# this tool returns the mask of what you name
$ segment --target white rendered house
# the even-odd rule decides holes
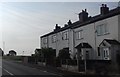
[[[86,9],[79,13],[79,20],[75,22],[72,23],[69,19],[68,24],[61,28],[61,27],[56,24],[55,30],[45,35],[41,36],[41,47],[49,47],[55,49],[56,49],[56,56],[58,56],[59,50],[63,49],[64,48],[68,48],[69,50],[70,55],[71,53],[71,58],[73,58],[75,57],[82,60],[86,59],[95,60],[114,60],[116,59],[116,55],[120,53],[120,49],[119,51],[120,45],[120,11],[120,7],[114,8],[116,9],[109,10],[109,8],[106,4],[102,4],[101,8],[100,9],[100,14],[92,17],[88,17],[88,13]]]

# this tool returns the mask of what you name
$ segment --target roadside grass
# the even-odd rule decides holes
[[[2,59],[10,60],[21,61],[23,60],[23,57],[21,56],[3,56]]]

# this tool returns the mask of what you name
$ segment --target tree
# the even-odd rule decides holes
[[[41,51],[41,56],[45,58],[52,58],[56,57],[56,53],[55,49],[49,48],[42,48]]]
[[[55,62],[56,54],[56,50],[51,48],[42,48],[41,51],[41,58],[42,56],[45,61],[47,66],[48,65],[55,66]]]
[[[9,54],[6,54],[6,56],[9,56]]]
[[[34,56],[38,58],[41,57],[41,49],[35,49],[35,55]]]
[[[10,50],[9,52],[9,56],[16,56],[17,53],[13,50]]]
[[[56,57],[56,53],[55,49],[49,48],[43,48],[41,49],[36,49],[35,52],[35,57],[38,59],[42,59],[40,58],[44,59],[42,58],[47,59],[49,59],[47,58],[52,59],[55,57]]]
[[[72,59],[70,57],[69,48],[64,48],[60,50],[58,56],[58,58],[63,60],[68,59]]]

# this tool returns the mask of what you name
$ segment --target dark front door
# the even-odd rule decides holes
[[[89,58],[89,51],[86,51],[86,60],[90,59]]]
[[[78,49],[78,54],[79,60],[82,60],[82,53],[81,49]]]

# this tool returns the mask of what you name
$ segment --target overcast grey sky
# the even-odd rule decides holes
[[[102,3],[100,2],[70,2],[72,3],[68,2],[3,2],[1,3],[0,4],[0,31],[2,31],[2,39],[0,42],[2,45],[4,41],[5,42],[4,46],[5,50],[5,53],[8,53],[9,50],[14,49],[20,56],[24,50],[25,51],[24,53],[25,55],[29,55],[34,52],[35,48],[40,48],[40,36],[41,36],[49,32],[53,31],[55,24],[60,24],[58,25],[62,26],[67,23],[67,22],[70,18],[72,22],[77,21],[78,19],[77,13],[81,12],[82,9],[87,9],[89,16],[93,16],[99,14],[100,7]],[[112,3],[107,3],[110,8],[111,9],[112,9],[118,6],[117,4],[119,3],[115,2],[110,2]],[[0,46],[3,47],[3,45]],[[105,3],[104,1],[103,3]]]

